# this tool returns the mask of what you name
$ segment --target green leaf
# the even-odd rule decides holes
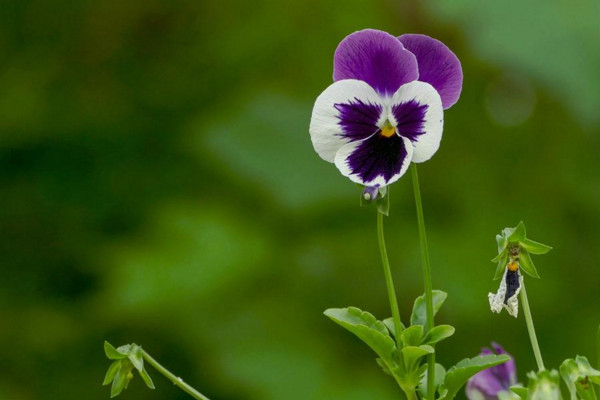
[[[535,278],[540,278],[528,252],[526,251],[527,250],[521,249],[519,257],[519,264],[522,270],[529,275]]]
[[[434,387],[437,392],[437,388],[443,383],[445,377],[446,371],[444,367],[440,364],[436,363],[435,368]],[[422,399],[427,399],[427,379],[428,373],[427,368],[421,378],[418,389]]]
[[[420,295],[415,301],[413,307],[411,318],[411,325],[426,325],[426,308],[425,295]],[[444,302],[447,297],[447,293],[439,290],[433,290],[433,311],[435,316]]]
[[[498,391],[497,396],[498,400],[521,400],[521,397],[514,393],[509,391],[505,391],[503,390],[499,392]]]
[[[434,344],[439,342],[453,335],[455,331],[455,328],[449,325],[438,325],[430,330],[425,336],[423,340],[423,344]]]
[[[388,318],[386,318],[383,322],[384,324],[392,335],[395,337],[396,337],[395,328],[394,322],[392,317]],[[404,325],[401,321],[401,326],[402,330],[406,329]]]
[[[407,346],[401,349],[401,353],[402,352],[406,368],[409,371],[414,370],[418,365],[421,358],[429,354],[435,353],[433,347],[426,345],[422,345],[420,346]]]
[[[391,338],[387,329],[383,322],[379,321],[371,314],[354,307],[339,309],[328,309],[323,313],[338,324],[354,334],[372,349],[387,363],[393,362],[393,354],[396,348],[395,341]]]
[[[540,255],[548,253],[553,248],[543,244],[526,238],[519,242],[520,246],[528,252],[532,254]]]
[[[577,400],[577,391],[575,386],[575,382],[579,376],[579,372],[577,364],[574,359],[566,359],[561,365],[559,369],[562,377],[571,395],[571,400]]]
[[[507,362],[511,358],[507,355],[503,354],[501,355],[491,355],[479,356],[469,359],[464,359],[448,370],[445,377],[444,382],[440,387],[440,398],[437,400],[450,400],[454,398],[460,389],[468,380],[471,377],[477,373],[488,368]]]
[[[506,249],[502,251],[501,250],[498,255],[491,260],[491,262],[497,263],[504,259],[508,259],[508,250]]]
[[[508,241],[513,243],[523,241],[526,237],[526,229],[524,224],[522,220],[519,223],[514,229],[508,236]]]
[[[577,356],[575,360],[571,359],[568,359],[563,362],[560,368],[560,373],[570,392],[572,400],[580,399],[587,400],[596,400],[596,395],[591,382],[600,383],[600,371],[593,369],[585,357]]]
[[[112,362],[106,374],[102,385],[107,385],[111,383],[114,379],[118,371],[119,371],[121,362],[119,360],[115,360],[117,361]]]
[[[114,348],[109,342],[105,341],[104,344],[104,350],[107,357],[108,358],[112,360],[118,360],[122,359],[127,358],[127,353],[123,353],[120,351]]]
[[[145,383],[147,387],[151,389],[155,389],[155,387],[151,378],[145,369],[143,369],[138,372]]]
[[[424,330],[422,325],[413,325],[403,331],[400,335],[401,340],[405,346],[419,346],[423,338],[423,332]]]

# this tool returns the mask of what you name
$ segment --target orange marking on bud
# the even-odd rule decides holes
[[[507,266],[508,269],[513,272],[518,270],[519,266],[518,262],[514,261],[511,261]]]

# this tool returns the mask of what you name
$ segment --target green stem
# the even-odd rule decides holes
[[[425,333],[434,327],[433,299],[431,271],[423,211],[417,168],[416,164],[412,163],[411,169],[415,201],[419,230],[422,263],[425,289],[426,311],[426,320]],[[428,363],[427,396],[427,400],[433,400],[435,395],[435,352],[427,356]]]
[[[182,380],[181,378],[176,376],[164,367],[159,363],[145,351],[142,349],[142,354],[145,361],[151,365],[159,372],[167,378],[174,384],[194,398],[198,400],[210,400],[209,398],[203,395]]]
[[[544,371],[545,369],[536,335],[531,313],[525,286],[524,284],[524,280],[521,276],[521,288],[520,295],[524,314],[532,347],[535,357],[539,371]]]
[[[385,243],[383,225],[383,214],[378,211],[377,214],[377,226],[379,246],[387,289],[388,296],[394,324],[396,338],[398,338],[400,334],[403,330],[397,301],[392,276]]]
[[[596,359],[597,364],[597,368],[600,369],[600,325],[599,325],[597,333],[597,344],[596,342],[597,349],[597,361]]]

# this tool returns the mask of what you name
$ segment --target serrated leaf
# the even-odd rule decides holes
[[[404,330],[400,335],[400,339],[405,346],[420,346],[423,336],[423,332],[424,330],[422,325],[414,325]]]
[[[440,387],[440,394],[442,395],[438,400],[450,400],[454,398],[460,389],[468,380],[471,377],[477,373],[488,368],[507,362],[511,358],[507,355],[504,354],[500,355],[491,355],[479,356],[469,359],[464,359],[448,370],[445,377],[444,382]]]
[[[122,359],[127,358],[127,353],[123,353],[116,349],[110,343],[106,341],[104,341],[104,350],[107,357],[108,358],[112,360],[118,360]]]
[[[519,223],[514,229],[508,236],[508,241],[512,243],[516,242],[520,242],[526,238],[526,229],[524,224],[522,220]]]
[[[139,373],[142,379],[145,383],[147,387],[151,389],[155,389],[155,387],[151,378],[145,369],[142,369]]]
[[[434,387],[437,392],[437,388],[443,383],[445,377],[446,371],[444,367],[440,364],[436,363],[435,366]],[[426,368],[421,378],[418,388],[420,394],[422,399],[427,399],[427,380],[428,372]]]
[[[111,363],[103,381],[102,385],[107,385],[111,383],[114,379],[118,371],[119,371],[121,362],[118,360],[116,360]]]
[[[520,246],[531,254],[541,255],[544,254],[548,253],[553,248],[551,247],[543,244],[526,238],[525,239],[519,242]]]
[[[376,319],[372,314],[354,307],[339,309],[328,309],[323,313],[338,324],[354,334],[378,354],[384,361],[388,363],[393,361],[393,354],[396,348],[395,342],[390,336],[388,331],[384,324]]]
[[[415,300],[411,317],[411,325],[426,325],[426,308],[425,295],[421,295]],[[432,290],[433,300],[433,312],[435,316],[444,302],[447,297],[447,293],[439,290]]]
[[[388,318],[386,318],[383,322],[391,334],[392,335],[395,337],[396,337],[395,329],[395,325],[392,317]],[[407,329],[401,321],[400,324],[402,328],[402,330]]]
[[[423,344],[434,344],[439,342],[453,335],[455,331],[455,328],[449,325],[438,325],[430,330],[425,336],[423,340]]]
[[[538,275],[537,271],[529,254],[526,250],[522,249],[521,249],[519,257],[519,264],[522,270],[529,275],[535,278],[540,278],[539,273]]]
[[[421,358],[429,354],[434,353],[434,349],[430,346],[426,345],[422,345],[420,346],[407,346],[401,349],[401,353],[402,352],[406,368],[409,371],[414,370],[418,365]]]

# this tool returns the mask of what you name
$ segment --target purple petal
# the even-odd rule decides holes
[[[428,36],[419,34],[405,34],[398,38],[407,50],[411,51],[416,57],[418,65],[419,80],[431,84],[439,93],[441,97],[444,110],[448,109],[458,101],[462,88],[463,76],[460,62],[456,56],[446,45],[439,41]]]
[[[355,182],[368,186],[386,186],[400,178],[407,170],[411,160],[413,148],[410,141],[395,134],[389,137],[378,132],[362,142],[352,142],[342,147],[337,153],[335,159],[335,164],[343,175],[348,177]]]
[[[512,357],[508,362],[489,368],[478,373],[469,379],[466,390],[467,397],[471,400],[479,399],[492,400],[496,400],[498,392],[503,391],[508,391],[510,387],[516,383],[516,369],[514,361]],[[493,351],[487,348],[483,348],[480,355],[500,354],[507,354],[501,346],[492,342]]]
[[[334,81],[346,79],[357,79],[366,82],[381,95],[391,95],[403,84],[418,79],[417,61],[414,55],[403,46],[394,36],[382,31],[367,29],[350,34],[337,47],[334,58]]]
[[[493,372],[498,379],[505,387],[509,387],[517,383],[516,370],[516,365],[513,357],[508,353],[497,343],[493,342],[492,346],[496,354],[506,354],[510,356],[510,360],[505,363],[496,366],[492,368]]]
[[[339,124],[344,132],[343,136],[351,140],[362,140],[369,137],[379,129],[377,123],[381,115],[383,107],[379,104],[364,101],[358,98],[355,98],[345,103],[336,103],[334,106],[338,111]]]

